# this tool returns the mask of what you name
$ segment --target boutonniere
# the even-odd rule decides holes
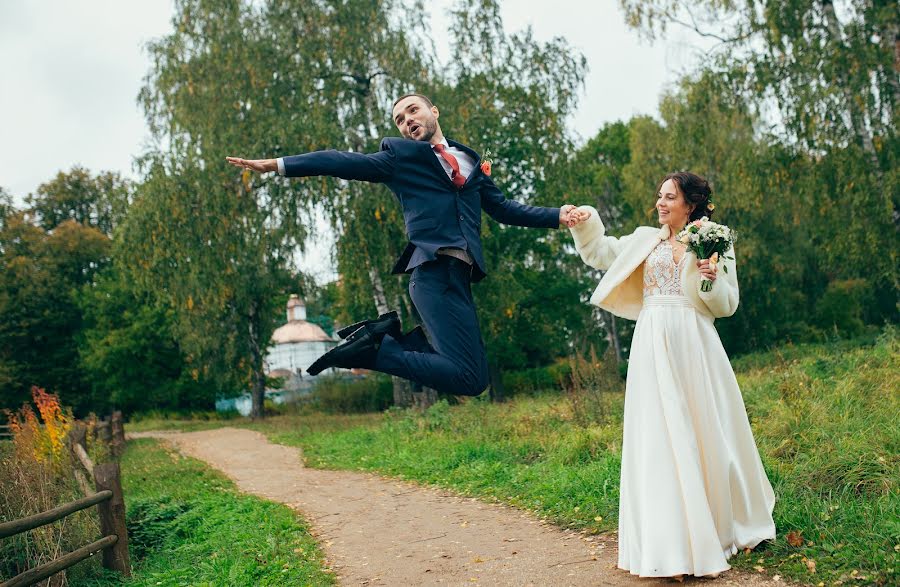
[[[480,167],[482,171],[486,176],[490,176],[493,162],[493,155],[490,150],[486,150],[483,154]]]

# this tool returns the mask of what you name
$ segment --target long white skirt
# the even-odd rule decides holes
[[[727,559],[739,550],[776,537],[772,513],[775,497],[758,454],[737,380],[711,319],[696,311],[685,296],[661,296],[646,297],[633,337],[626,388],[620,493],[618,566],[638,576],[708,575],[730,569]]]

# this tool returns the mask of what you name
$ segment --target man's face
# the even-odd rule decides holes
[[[403,138],[427,142],[431,140],[438,128],[437,119],[439,115],[437,108],[433,106],[429,108],[422,99],[416,96],[409,96],[396,104],[393,109],[392,117]]]

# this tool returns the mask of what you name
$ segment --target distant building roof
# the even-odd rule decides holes
[[[275,330],[272,336],[272,342],[276,344],[306,342],[332,342],[335,340],[328,336],[322,328],[312,323],[300,320],[293,320]]]

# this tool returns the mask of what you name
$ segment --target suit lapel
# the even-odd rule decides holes
[[[435,153],[430,143],[419,141],[423,146],[423,156],[428,160],[428,164],[432,166],[437,174],[454,190],[457,190],[456,186],[452,182],[438,159],[439,155]]]
[[[481,172],[480,164],[481,158],[479,154],[467,146],[449,139],[446,139],[449,145],[464,151],[476,162],[471,173],[466,179],[466,185]]]

